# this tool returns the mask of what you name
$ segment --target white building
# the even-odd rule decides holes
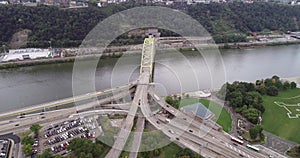
[[[3,4],[1,5],[5,5],[9,4],[8,1],[0,1],[0,5]]]
[[[21,60],[32,59],[45,58],[52,57],[51,51],[48,49],[43,49],[30,48],[26,49],[23,49],[9,50],[9,53],[3,57],[2,61],[17,61]]]

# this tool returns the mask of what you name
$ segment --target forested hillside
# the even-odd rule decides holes
[[[0,6],[0,45],[6,44],[7,45],[12,38],[13,34],[19,31],[26,29],[30,30],[27,47],[46,47],[49,45],[48,41],[52,40],[52,45],[56,47],[65,47],[78,46],[91,29],[100,21],[112,14],[141,4],[125,3],[118,5],[110,5],[102,8],[92,7],[80,9],[62,9],[55,7],[44,6],[30,7],[11,5],[4,5]],[[218,4],[200,4],[186,7],[185,12],[197,20],[213,35],[216,42],[219,43],[246,41],[245,35],[249,34],[252,32],[258,32],[266,30],[295,31],[299,30],[300,20],[300,6],[289,6],[267,3],[262,3],[246,4],[240,3]],[[131,40],[131,42],[138,42],[138,39]]]

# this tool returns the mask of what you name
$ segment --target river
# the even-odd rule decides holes
[[[184,91],[194,91],[200,89],[218,88],[226,81],[231,82],[236,80],[245,81],[253,81],[275,75],[282,77],[287,77],[300,76],[300,45],[290,45],[286,46],[277,46],[254,49],[243,49],[221,50],[222,57],[224,64],[217,61],[213,64],[217,74],[213,76],[219,80],[216,82],[211,82],[211,77],[209,69],[201,55],[197,51],[184,52],[185,60],[181,54],[177,55],[171,52],[158,52],[156,56],[156,60],[154,76],[154,80],[157,84],[156,88],[160,91],[162,95]],[[86,61],[86,67],[75,70],[82,72],[80,77],[75,75],[73,80],[73,63],[67,63],[46,65],[42,65],[5,70],[0,70],[0,113],[6,111],[50,101],[62,98],[73,96],[73,89],[80,89],[80,93],[90,92],[95,83],[97,90],[110,88],[125,83],[138,77],[138,67],[140,63],[140,55],[132,55],[120,58],[101,59],[94,74],[84,73],[94,69],[89,67],[89,61]],[[95,77],[95,81],[88,79],[90,75]],[[72,81],[75,85],[72,89]],[[221,71],[225,69],[224,73]]]

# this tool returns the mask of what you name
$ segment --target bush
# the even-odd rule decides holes
[[[267,88],[266,91],[267,95],[273,96],[277,96],[279,91],[277,87],[273,86],[271,86]]]

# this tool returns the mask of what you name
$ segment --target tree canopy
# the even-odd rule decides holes
[[[94,143],[90,140],[88,139],[76,138],[72,140],[70,144],[67,148],[73,152],[78,158],[88,158],[99,157],[103,149],[103,145],[102,145],[98,143]]]
[[[8,44],[15,33],[24,30],[29,30],[29,36],[27,44],[23,47],[48,47],[51,40],[53,47],[70,47],[79,46],[87,34],[100,22],[107,17],[117,12],[125,10],[134,7],[144,5],[136,2],[129,2],[116,5],[114,4],[99,8],[94,6],[80,9],[63,9],[53,6],[46,6],[28,7],[20,5],[0,5],[0,21],[1,25],[0,30],[0,45]],[[295,31],[299,30],[300,20],[300,6],[286,6],[269,3],[260,3],[246,4],[237,2],[235,3],[222,3],[200,4],[183,7],[183,11],[201,23],[212,35],[217,43],[238,42],[246,41],[246,36],[254,32],[262,32],[265,30]],[[141,37],[133,37],[124,36],[116,43],[120,44],[137,43],[142,42]],[[177,35],[167,30],[161,30],[162,36]]]
[[[36,135],[38,135],[39,132],[42,127],[43,126],[41,126],[38,124],[33,124],[32,126],[31,124],[30,130]]]
[[[262,95],[276,96],[281,91],[292,89],[296,86],[293,82],[289,83],[288,81],[283,82],[278,76],[273,76],[272,78],[268,78],[264,80],[257,80],[255,83],[241,82],[236,81],[231,84],[229,83],[225,83],[218,92],[217,95],[219,98],[223,99],[228,102],[233,109],[237,112],[241,113],[246,119],[255,124],[258,122],[258,118],[263,112],[264,114],[265,109],[263,105]]]

